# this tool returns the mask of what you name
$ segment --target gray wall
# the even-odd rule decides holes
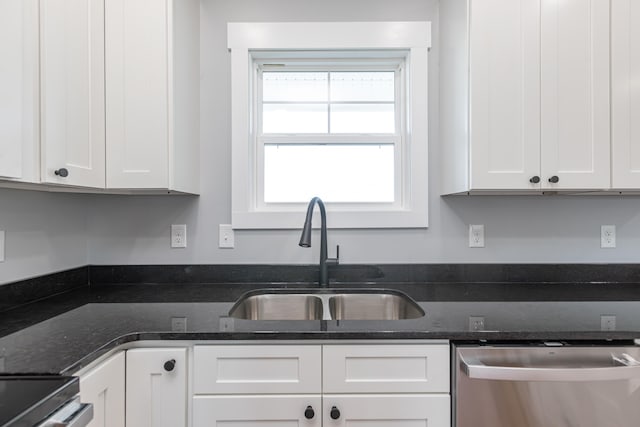
[[[230,91],[229,53],[226,48],[226,22],[234,21],[430,20],[433,25],[433,47],[430,54],[430,228],[426,230],[330,230],[330,255],[335,244],[341,244],[341,261],[345,263],[521,262],[637,262],[640,258],[640,197],[439,197],[438,78],[438,0],[202,0],[201,31],[202,72],[201,77],[201,173],[202,193],[200,197],[69,195],[0,190],[0,229],[7,230],[7,262],[0,264],[0,283],[89,263],[97,264],[228,263],[315,263],[318,256],[318,244],[310,249],[298,248],[299,231],[236,231],[236,249],[218,250],[218,223],[230,223],[231,202]],[[169,249],[169,229],[171,223],[186,223],[188,227],[188,249]],[[467,243],[467,224],[486,224],[486,248],[469,249]],[[618,248],[605,250],[599,248],[599,227],[603,224],[617,224]]]
[[[5,254],[5,262],[0,263],[0,284],[80,266],[87,264],[87,251],[86,208],[88,200],[81,195],[77,195],[18,190],[0,189],[0,230],[4,230],[6,235]]]
[[[236,231],[236,249],[228,250],[217,249],[218,224],[230,222],[231,189],[230,176],[230,74],[229,54],[226,48],[226,22],[234,21],[430,20],[433,25],[433,47],[430,54],[430,228],[426,230],[332,230],[329,235],[331,255],[334,244],[340,244],[343,263],[513,262],[637,262],[640,258],[640,198],[636,197],[439,197],[438,78],[438,0],[323,0],[202,0],[201,19],[201,83],[202,193],[200,197],[96,197],[90,209],[89,222],[90,261],[96,264],[127,263],[316,263],[319,248],[303,249],[297,246],[299,231]],[[188,249],[169,250],[169,226],[172,222],[188,224]],[[467,227],[469,223],[486,225],[486,248],[468,249]],[[599,233],[601,224],[617,224],[618,249],[599,248]]]

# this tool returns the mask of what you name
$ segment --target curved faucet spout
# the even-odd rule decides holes
[[[310,201],[308,205],[305,221],[302,231],[299,243],[299,246],[304,247],[311,247],[312,220],[315,204],[319,206],[321,217],[321,233],[320,256],[319,266],[320,270],[319,275],[319,285],[324,286],[328,285],[328,264],[336,265],[339,261],[338,256],[334,259],[328,258],[327,249],[327,238],[326,215],[325,207],[323,201],[318,197],[313,197]]]

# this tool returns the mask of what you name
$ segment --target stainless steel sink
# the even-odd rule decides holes
[[[414,319],[419,318],[425,315],[424,311],[409,297],[401,292],[390,290],[332,289],[301,289],[296,291],[276,289],[263,289],[245,294],[237,301],[229,312],[229,316],[234,318],[252,320],[391,320]]]
[[[321,320],[323,317],[323,304],[322,299],[312,295],[298,294],[274,293],[259,294],[249,295],[239,300],[232,308],[229,313],[229,317],[252,320]]]
[[[347,294],[339,294],[329,298],[329,306],[332,319],[339,320],[390,320],[415,319],[424,316],[424,311],[412,300],[404,294],[386,293],[349,293]]]

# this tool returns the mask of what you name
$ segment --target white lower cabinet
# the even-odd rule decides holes
[[[357,345],[272,345],[194,346],[194,366],[193,427],[225,426],[244,427],[320,427],[360,426],[365,427],[411,427],[415,426],[450,427],[449,344]]]
[[[128,350],[126,356],[127,373],[126,378],[126,426],[133,427],[187,427],[187,350],[183,348],[147,348]]]
[[[401,427],[451,427],[449,348],[447,343],[438,342],[431,344],[311,344],[307,345],[271,344],[266,345],[254,344],[240,345],[212,344],[165,348],[136,348],[120,352],[80,376],[80,395],[83,402],[94,403],[94,418],[89,427]]]
[[[80,376],[80,398],[83,403],[92,403],[94,412],[93,419],[87,427],[120,427],[124,426],[125,420],[125,352],[120,352],[100,364],[88,372]]]

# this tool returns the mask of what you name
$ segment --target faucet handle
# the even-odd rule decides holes
[[[327,264],[330,265],[338,265],[339,263],[339,245],[337,245],[336,248],[336,257],[334,258],[327,258]]]

